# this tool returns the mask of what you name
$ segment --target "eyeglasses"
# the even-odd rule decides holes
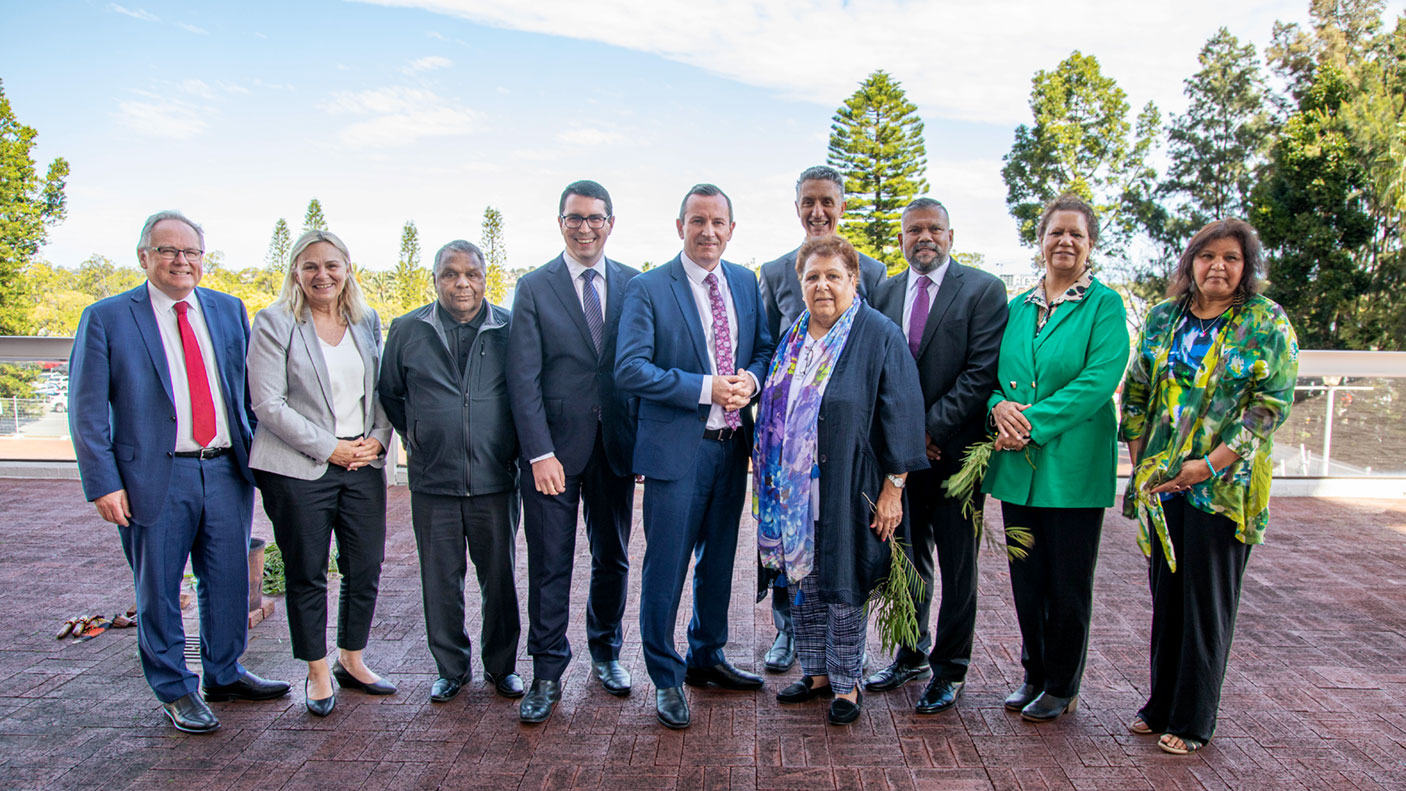
[[[610,217],[602,215],[592,215],[585,217],[578,215],[572,214],[570,215],[564,215],[560,218],[566,227],[572,229],[578,229],[582,226],[583,222],[588,225],[591,229],[602,229],[610,218]]]
[[[177,256],[183,254],[187,261],[192,262],[197,262],[201,260],[204,254],[204,250],[194,249],[184,249],[164,246],[162,247],[146,248],[156,252],[163,262],[171,262],[175,260]]]

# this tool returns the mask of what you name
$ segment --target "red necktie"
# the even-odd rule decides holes
[[[216,418],[210,386],[202,354],[187,315],[189,303],[181,301],[174,303],[184,355],[191,407],[193,439],[203,447],[207,447],[216,435]]]

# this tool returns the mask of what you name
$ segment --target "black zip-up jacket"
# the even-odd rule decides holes
[[[518,446],[510,409],[504,370],[511,312],[485,301],[486,316],[470,350],[468,370],[461,376],[436,309],[435,301],[395,320],[390,327],[376,390],[394,428],[405,438],[408,449],[409,486],[412,492],[454,496],[475,496],[515,490]]]

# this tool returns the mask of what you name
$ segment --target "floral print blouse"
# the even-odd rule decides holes
[[[1070,287],[1053,299],[1047,299],[1045,292],[1045,279],[1043,275],[1037,287],[1032,290],[1026,298],[1026,302],[1037,305],[1036,329],[1035,334],[1038,335],[1058,307],[1065,302],[1077,302],[1081,300],[1090,288],[1092,280],[1092,268],[1086,266],[1084,270]]]

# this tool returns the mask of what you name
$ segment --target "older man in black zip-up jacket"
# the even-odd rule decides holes
[[[473,561],[481,590],[482,613],[481,652],[485,676],[505,697],[521,697],[524,685],[514,669],[521,626],[513,574],[514,564],[517,441],[510,409],[504,368],[511,313],[484,300],[486,269],[482,252],[470,242],[458,240],[447,244],[436,253],[433,276],[438,300],[400,317],[390,326],[377,391],[394,428],[407,440],[413,526],[419,554],[428,642],[440,676],[431,688],[430,701],[443,702],[453,698],[470,678],[471,643],[464,626],[465,552]]]

